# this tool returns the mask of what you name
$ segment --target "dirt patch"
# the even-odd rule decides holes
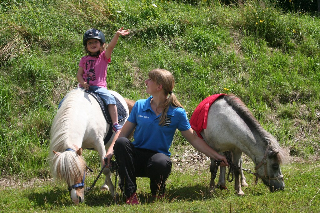
[[[6,177],[4,178],[0,178],[0,189],[9,188],[7,187],[14,188],[25,188],[35,186],[43,186],[45,181],[46,182],[51,181],[52,183],[53,179],[52,178],[48,179],[37,178],[33,178],[29,180],[22,180],[21,178],[15,177]]]

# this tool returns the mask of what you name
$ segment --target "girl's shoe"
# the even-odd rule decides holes
[[[122,129],[123,126],[117,123],[114,123],[113,126],[113,131],[116,132]]]

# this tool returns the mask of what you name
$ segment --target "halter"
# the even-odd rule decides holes
[[[83,179],[81,183],[75,184],[71,186],[68,187],[68,190],[71,191],[73,189],[75,189],[79,187],[84,187],[85,183],[84,185],[85,177],[85,173],[84,171]],[[68,148],[64,151],[71,151],[76,152],[76,151],[70,148]]]
[[[256,183],[257,183],[259,176],[262,180],[262,177],[264,177],[264,178],[269,180],[269,184],[270,186],[270,181],[273,180],[278,180],[279,178],[283,179],[283,175],[275,176],[277,177],[271,178],[272,177],[268,176],[267,171],[267,160],[266,162],[268,151],[270,146],[268,143],[268,145],[263,158],[261,161],[255,168],[256,172],[261,166],[264,166],[264,175],[265,176],[260,176],[257,172],[253,174],[256,176]]]
[[[75,184],[69,187],[68,188],[69,192],[70,191],[73,189],[75,189],[79,187],[84,187],[85,183],[84,185],[85,177],[85,173],[84,171],[83,179],[81,183]]]

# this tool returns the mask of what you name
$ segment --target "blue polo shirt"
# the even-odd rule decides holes
[[[170,156],[171,154],[169,151],[176,129],[180,131],[184,131],[190,129],[191,127],[185,111],[183,108],[170,106],[167,113],[167,119],[164,126],[160,126],[159,123],[161,113],[157,116],[151,107],[150,103],[152,96],[147,99],[142,99],[137,101],[134,106],[127,120],[137,125],[134,134],[134,138],[133,145],[137,148],[147,149],[155,151]]]

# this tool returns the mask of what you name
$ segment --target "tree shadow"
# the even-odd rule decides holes
[[[70,197],[70,194],[68,190],[66,190],[59,188],[55,188],[51,190],[44,192],[36,192],[28,193],[27,197],[28,197],[29,200],[34,202],[37,206],[45,208],[49,205],[50,206],[70,206],[74,205]],[[115,204],[115,201],[109,192],[107,191],[100,190],[99,188],[94,188],[89,192],[85,193],[85,200],[84,204],[88,206],[109,206]]]
[[[49,203],[49,205],[60,206],[65,205],[72,204],[72,202],[70,198],[69,201],[66,199],[66,193],[70,193],[66,190],[63,190],[59,188],[54,188],[54,189],[49,191],[43,192],[33,192],[28,194],[28,199],[33,201],[35,203],[40,207],[46,207]],[[68,196],[69,198],[71,197],[69,196]]]

